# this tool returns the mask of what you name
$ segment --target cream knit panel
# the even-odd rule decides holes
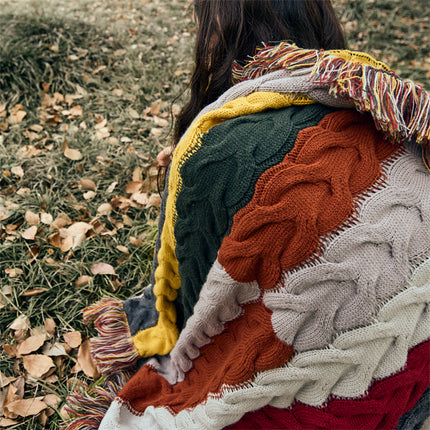
[[[413,153],[408,151],[385,167],[386,180],[382,188],[361,199],[354,224],[344,227],[326,239],[322,257],[295,270],[284,273],[279,290],[266,292],[263,299],[265,305],[273,311],[272,320],[274,331],[283,342],[293,345],[296,351],[304,351],[322,347],[328,344],[336,333],[366,324],[373,318],[382,303],[404,288],[416,261],[430,254],[430,177],[421,160]]]
[[[166,408],[148,407],[142,416],[138,417],[129,412],[126,407],[116,400],[108,411],[100,429],[111,430],[122,428],[149,429],[219,429],[237,421],[247,412],[258,409],[269,404],[276,407],[288,408],[295,399],[315,407],[325,403],[331,395],[348,398],[364,395],[373,379],[387,377],[399,371],[405,364],[408,350],[429,338],[430,332],[430,258],[417,268],[408,282],[405,289],[383,305],[372,324],[340,334],[329,347],[296,354],[286,366],[268,371],[258,373],[247,385],[236,387],[225,386],[221,393],[208,398],[204,404],[180,412],[175,416]]]
[[[216,260],[208,274],[207,279],[200,292],[199,299],[194,308],[194,313],[188,320],[175,346],[171,352],[172,366],[177,370],[179,380],[183,380],[184,373],[192,368],[192,360],[200,356],[200,348],[210,342],[212,337],[224,331],[224,324],[240,316],[243,311],[242,305],[256,300],[262,295],[257,282],[245,283],[240,283],[233,280]]]

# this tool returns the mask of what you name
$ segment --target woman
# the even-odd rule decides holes
[[[122,302],[107,298],[84,312],[84,318],[99,329],[99,337],[92,340],[92,353],[102,372],[108,375],[104,386],[69,396],[68,412],[74,417],[67,429],[233,428],[238,429],[281,428],[374,429],[415,428],[428,417],[426,402],[429,382],[430,212],[430,176],[425,164],[429,141],[430,95],[413,83],[400,81],[385,65],[364,54],[344,51],[344,38],[329,1],[225,0],[200,0],[194,3],[198,26],[195,69],[191,83],[191,98],[177,119],[174,152],[160,218],[160,231],[151,284],[141,296]]]

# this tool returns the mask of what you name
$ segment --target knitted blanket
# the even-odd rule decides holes
[[[234,65],[235,85],[195,119],[175,150],[163,199],[152,279],[142,295],[122,302],[108,297],[84,311],[84,321],[94,323],[100,335],[92,340],[92,354],[105,378],[103,386],[81,389],[69,396],[67,410],[72,417],[66,429],[302,429],[398,429],[418,428],[429,415],[430,253],[430,172],[426,169],[430,131],[430,95],[419,86],[400,80],[384,65],[363,54],[346,51],[310,51],[283,43],[274,47],[266,46],[244,66]]]

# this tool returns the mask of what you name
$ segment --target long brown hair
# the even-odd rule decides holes
[[[200,110],[215,100],[232,85],[231,78],[231,69],[233,61],[243,62],[254,54],[256,47],[263,42],[290,41],[303,48],[314,49],[344,49],[345,41],[340,24],[336,17],[330,0],[194,0],[195,14],[198,25],[195,49],[195,67],[190,83],[191,96],[188,102],[183,108],[176,120],[172,144],[176,145],[182,135]]]

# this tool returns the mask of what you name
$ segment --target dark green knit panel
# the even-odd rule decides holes
[[[181,285],[176,303],[179,328],[183,327],[186,321],[193,312],[193,308],[198,299],[200,290],[216,257],[223,238],[230,233],[234,214],[249,203],[252,198],[257,181],[264,172],[282,161],[285,156],[293,147],[299,131],[318,124],[322,118],[334,110],[325,106],[316,104],[304,106],[294,106],[278,110],[272,110],[231,119],[212,128],[203,136],[201,148],[185,162],[180,171],[183,183],[176,202],[177,218],[174,230],[176,241],[176,256],[178,260]]]

